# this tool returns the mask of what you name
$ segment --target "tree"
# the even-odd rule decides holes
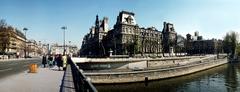
[[[7,24],[5,20],[3,19],[1,19],[0,22],[0,28],[7,26]]]
[[[230,43],[231,42],[229,33],[228,32],[224,38],[223,43],[223,48],[225,53],[230,53],[231,50]]]
[[[135,56],[136,52],[138,55],[139,51],[139,38],[135,35],[134,34],[133,41],[133,53]]]
[[[236,48],[236,53],[239,57],[240,55],[240,44],[239,42]]]
[[[186,40],[183,36],[179,35],[177,35],[177,36],[176,40],[177,39],[176,43],[175,52],[178,53],[183,53],[185,51],[183,50],[185,46],[185,42]]]
[[[0,37],[1,35],[0,40],[0,46],[1,54],[5,54],[5,53],[7,46],[8,42],[6,38],[8,37],[5,35],[9,34],[7,33],[7,29],[5,20],[1,19],[0,22]]]
[[[0,34],[3,36],[0,38],[1,42],[1,50],[3,53],[7,53],[5,51],[9,49],[10,48],[11,40],[14,38],[13,29],[11,26],[6,27],[8,28],[2,28],[4,29],[0,31],[5,31],[1,33],[3,34]]]
[[[16,38],[14,34],[14,30],[13,32],[14,28],[12,26],[8,26],[6,22],[4,22],[6,21],[2,19],[1,21],[0,19],[0,37],[1,35],[0,40],[0,48],[1,54],[4,54],[2,55],[6,54],[6,52],[10,49],[11,43],[12,40]]]
[[[238,33],[233,31],[228,33],[227,33],[225,37],[224,36],[223,46],[224,52],[230,54],[230,57],[233,58],[233,57],[236,53],[236,49],[238,40],[237,41],[238,37]]]

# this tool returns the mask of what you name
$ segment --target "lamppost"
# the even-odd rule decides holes
[[[39,41],[38,46],[37,54],[40,56],[42,53],[41,52],[43,51],[40,52],[41,47],[42,49],[41,45],[41,41]]]
[[[63,54],[64,56],[66,51],[65,44],[65,31],[67,28],[68,27],[64,26],[60,28],[63,29],[63,40],[64,40],[63,45],[64,49]]]
[[[24,53],[24,57],[27,58],[26,53],[27,47],[26,49],[27,45],[27,38],[26,33],[28,29],[27,28],[23,28],[23,30],[25,33],[25,40]]]
[[[141,56],[143,56],[144,52],[144,48],[145,48],[144,44],[146,33],[147,32],[143,30],[142,33],[142,49]]]
[[[131,43],[130,47],[131,45],[131,51],[132,49],[131,55],[132,57],[135,56],[135,44],[133,39],[132,38]],[[132,54],[133,54],[133,55],[132,56]]]
[[[158,42],[157,47],[157,57],[160,56],[158,55],[160,51],[159,44],[160,42],[158,40],[157,44]]]
[[[68,47],[68,52],[71,56],[72,54],[72,50],[71,41],[67,41],[69,42]]]

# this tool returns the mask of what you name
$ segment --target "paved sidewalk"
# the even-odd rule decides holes
[[[10,76],[6,78],[0,79],[0,92],[59,92],[63,76],[64,71],[59,71],[58,72],[57,67],[55,67],[51,69],[47,68],[38,68],[38,72],[36,73],[28,73],[28,70],[21,73]]]

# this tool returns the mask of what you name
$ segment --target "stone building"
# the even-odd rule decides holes
[[[79,52],[83,55],[96,56],[102,56],[106,54],[106,53],[103,43],[103,39],[107,34],[109,30],[108,25],[108,18],[106,17],[103,18],[103,20],[99,20],[98,15],[96,17],[95,25],[90,28],[90,33],[88,33],[88,34],[84,36],[82,43],[81,51]]]
[[[114,25],[114,29],[110,30],[107,37],[104,37],[107,39],[104,39],[105,45],[107,51],[113,50],[113,54],[118,55],[127,55],[142,54],[159,53],[161,52],[161,48],[162,36],[161,32],[156,29],[157,28],[152,27],[146,28],[142,28],[137,25],[134,15],[136,15],[134,13],[125,11],[123,11],[119,13],[116,24]]]
[[[21,57],[25,56],[24,55],[25,39],[25,35],[19,30],[11,27],[5,26],[4,28],[4,26],[0,28],[0,47],[1,51],[0,53],[3,54],[5,52],[5,54],[13,55],[17,55]],[[4,50],[6,51],[2,51],[3,50]]]
[[[53,54],[54,55],[59,54],[63,54],[64,48],[64,46],[62,45],[54,44],[52,45],[51,45],[49,49],[50,49],[50,50],[49,54]],[[73,56],[77,56],[78,51],[77,53],[78,49],[77,46],[73,45],[65,45],[65,50],[66,48],[65,52],[66,51],[65,53],[70,55]]]
[[[177,33],[175,31],[173,24],[164,22],[164,27],[162,31],[163,37],[163,45],[162,43],[163,47],[163,52],[165,53],[174,52],[174,47],[176,46],[177,40]]]
[[[26,52],[27,56],[40,56],[42,53],[42,48],[39,41],[38,43],[36,40],[30,39],[32,40],[27,40],[27,46],[26,50],[27,54]]]
[[[224,41],[215,39],[206,40],[203,40],[202,36],[201,35],[200,37],[198,32],[196,32],[195,31],[194,36],[192,36],[189,34],[185,35],[187,36],[186,45],[186,52],[189,54],[214,54],[221,53],[223,52],[222,43]]]
[[[164,22],[164,27],[163,32],[162,32],[158,30],[154,27],[142,28],[144,27],[139,27],[137,23],[135,18],[135,14],[132,12],[125,11],[121,11],[117,17],[117,21],[113,28],[114,29],[108,30],[107,18],[105,17],[104,16],[103,21],[99,21],[97,15],[96,19],[95,26],[94,26],[90,28],[90,32],[83,38],[82,46],[80,51],[80,55],[83,56],[104,56],[109,55],[110,51],[114,55],[131,55],[129,56],[138,55],[157,55],[161,53],[162,53],[162,46],[164,45],[166,49],[170,49],[170,46],[174,46],[176,38],[176,33],[174,30],[173,24],[168,23]],[[171,44],[169,45],[165,45],[166,44]],[[169,51],[169,50],[166,50],[166,52]],[[166,41],[167,43],[164,42]]]

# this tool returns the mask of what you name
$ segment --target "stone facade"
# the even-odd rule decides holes
[[[41,48],[40,44],[39,46],[40,43],[38,43],[34,40],[27,40],[27,49],[26,47],[27,56],[38,56],[42,53]]]
[[[123,11],[118,15],[116,24],[114,25],[114,29],[112,29],[109,33],[109,37],[106,37],[106,41],[105,41],[107,45],[107,50],[113,50],[113,53],[117,55],[129,55],[142,53],[160,53],[161,51],[162,33],[155,28],[154,27],[144,28],[139,27],[136,23],[136,21],[134,18],[134,13]],[[107,43],[111,43],[112,44],[107,44]]]
[[[189,34],[185,35],[187,36],[186,45],[185,43],[186,47],[186,52],[189,54],[214,54],[221,53],[223,52],[222,43],[224,41],[215,39],[206,40],[203,40],[202,36],[199,36],[199,33],[197,32],[196,31],[194,36],[192,36]]]
[[[55,55],[58,54],[63,54],[64,48],[64,46],[62,45],[54,44],[50,46],[50,50],[49,54]],[[67,54],[69,54],[71,56],[77,56],[77,55],[78,51],[77,53],[78,50],[77,46],[71,45],[65,45],[66,53]]]
[[[25,36],[21,31],[11,27],[2,27],[0,31],[0,47],[2,51],[2,48],[6,48],[5,51],[7,54],[11,54],[18,55],[21,57],[23,57],[24,53],[25,41]]]
[[[201,71],[212,68],[218,66],[228,63],[227,56],[225,55],[218,56],[220,57],[219,59],[217,55],[214,55],[210,56],[205,56],[202,58],[196,58],[198,59],[191,58],[187,59],[184,61],[181,60],[183,59],[165,60],[160,60],[152,59],[155,61],[148,61],[148,63],[151,62],[155,62],[162,66],[152,67],[148,67],[148,69],[144,70],[140,68],[136,68],[126,71],[120,71],[112,69],[111,71],[104,72],[98,73],[100,72],[87,72],[83,73],[88,77],[91,78],[91,82],[95,84],[105,84],[122,83],[141,82],[142,82],[146,81],[146,77],[149,80],[155,80],[171,78],[175,77],[182,76]],[[112,61],[110,64],[109,62],[101,63],[98,62],[99,67],[103,66],[105,66],[100,64],[106,64],[104,65],[110,68],[112,64],[113,65]],[[135,62],[125,62],[129,64],[125,66],[129,66],[132,63],[137,63]],[[169,66],[168,64],[165,63],[171,63],[173,64]],[[143,62],[147,63],[145,60],[139,62]],[[119,64],[120,66],[120,64],[115,62],[114,64]],[[162,64],[166,64],[167,65],[162,65]],[[94,62],[89,62],[92,63]],[[93,65],[95,64],[90,64]],[[138,70],[135,69],[140,69]]]
[[[177,40],[177,33],[175,31],[173,24],[164,22],[164,27],[162,31],[163,37],[163,45],[162,43],[163,47],[163,52],[166,53],[170,52],[171,46],[172,48],[176,46]]]
[[[103,20],[99,20],[98,15],[96,17],[95,25],[90,28],[90,33],[89,33],[84,37],[82,42],[81,53],[82,55],[97,56],[101,56],[105,55],[106,52],[103,45],[103,39],[107,34],[109,30],[108,27],[108,18],[106,17],[103,18]]]
[[[80,53],[81,56],[108,56],[110,51],[114,55],[131,55],[129,56],[138,55],[146,55],[148,54],[153,55],[157,55],[161,53],[164,45],[166,49],[169,49],[169,46],[174,46],[176,38],[176,32],[174,31],[173,24],[168,23],[164,22],[164,27],[163,32],[162,32],[158,30],[154,27],[142,28],[144,27],[139,27],[135,19],[135,14],[131,12],[125,11],[121,11],[117,17],[117,21],[113,29],[109,30],[108,27],[108,18],[104,17],[102,21],[100,19],[100,22],[97,15],[96,19],[95,26],[91,27],[90,29],[90,33],[89,33],[84,37],[81,48]],[[170,44],[171,45],[166,45],[166,44]],[[166,50],[166,52],[168,51],[170,50]]]
[[[96,17],[95,25],[90,28],[90,32],[84,37],[80,51],[80,56],[89,56],[98,57],[107,56],[111,55],[132,56],[173,56],[177,54],[187,53],[190,54],[214,54],[223,52],[222,47],[222,40],[211,39],[209,40],[204,40],[202,36],[199,35],[199,32],[195,32],[193,36],[188,33],[186,39],[182,36],[177,34],[173,24],[165,22],[163,24],[163,28],[162,32],[154,27],[150,27],[146,28],[138,26],[135,17],[135,13],[126,11],[121,11],[117,17],[117,21],[113,28],[109,30],[108,23],[108,18],[104,16],[103,20],[99,20],[98,15]],[[168,53],[170,54],[163,54]]]

